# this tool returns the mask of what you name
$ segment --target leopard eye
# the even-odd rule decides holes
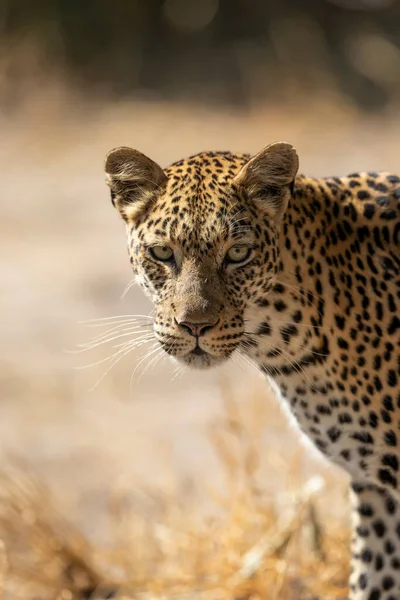
[[[172,260],[174,256],[173,250],[170,247],[166,246],[154,246],[150,248],[150,252],[153,257],[154,258],[159,261],[164,262],[168,262]]]
[[[233,246],[227,251],[226,258],[227,262],[234,263],[242,263],[250,256],[252,249],[248,247],[244,246]]]

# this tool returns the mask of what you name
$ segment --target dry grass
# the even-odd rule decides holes
[[[231,599],[294,600],[317,598],[332,599],[345,598],[348,566],[348,531],[343,525],[332,523],[316,501],[324,486],[320,477],[312,478],[300,488],[281,494],[271,502],[258,483],[258,472],[263,453],[261,430],[265,422],[264,400],[256,394],[243,414],[228,388],[225,392],[225,417],[210,431],[210,440],[223,467],[226,479],[224,493],[209,490],[215,508],[209,516],[200,518],[194,506],[187,506],[185,490],[178,485],[169,495],[142,490],[146,495],[145,510],[139,511],[118,494],[110,501],[109,512],[113,525],[112,546],[107,549],[90,543],[56,511],[48,490],[25,469],[20,467],[2,475],[0,482],[0,511],[1,567],[4,596],[24,600],[30,598],[56,599],[121,597],[126,598],[204,599],[217,600]],[[330,489],[322,491],[326,502]]]

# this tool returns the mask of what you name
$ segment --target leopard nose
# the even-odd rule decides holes
[[[195,337],[199,337],[204,335],[208,331],[217,325],[219,321],[219,318],[214,322],[202,322],[196,323],[198,322],[180,321],[176,320],[177,324],[184,329],[191,335]]]

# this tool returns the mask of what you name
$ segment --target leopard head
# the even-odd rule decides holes
[[[293,147],[287,143],[281,142],[270,145],[253,157],[221,152],[205,152],[178,162],[163,170],[160,166],[138,151],[125,147],[114,149],[106,156],[105,169],[113,203],[126,223],[130,260],[137,281],[153,301],[155,308],[154,334],[166,352],[186,364],[201,369],[226,361],[244,342],[246,334],[246,311],[262,303],[274,282],[280,265],[279,242],[282,218],[288,203],[298,166],[298,157]]]

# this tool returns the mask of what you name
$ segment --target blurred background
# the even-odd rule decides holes
[[[215,430],[231,422],[232,409],[251,438],[255,422],[259,445],[253,474],[269,503],[281,502],[281,494],[298,489],[318,473],[325,516],[347,525],[346,477],[300,443],[297,431],[289,426],[268,386],[255,371],[228,367],[209,373],[177,373],[168,359],[151,366],[145,360],[132,375],[144,352],[126,355],[107,373],[114,344],[101,345],[83,353],[73,353],[79,344],[108,329],[80,322],[124,314],[148,314],[151,308],[139,290],[131,288],[121,297],[131,278],[122,223],[111,205],[101,165],[108,150],[119,145],[132,145],[163,165],[204,149],[256,152],[267,144],[283,138],[297,146],[302,171],[310,175],[339,175],[358,170],[400,170],[400,2],[393,0],[90,0],[0,0],[0,36],[1,280],[0,449],[4,462],[11,456],[39,474],[69,518],[93,541],[110,542],[109,504],[116,493],[128,498],[138,512],[149,510],[143,489],[152,489],[195,504],[197,514],[213,510],[209,490],[226,491],[226,464],[215,450]],[[218,447],[229,447],[225,429]],[[239,439],[234,427],[228,437]]]

